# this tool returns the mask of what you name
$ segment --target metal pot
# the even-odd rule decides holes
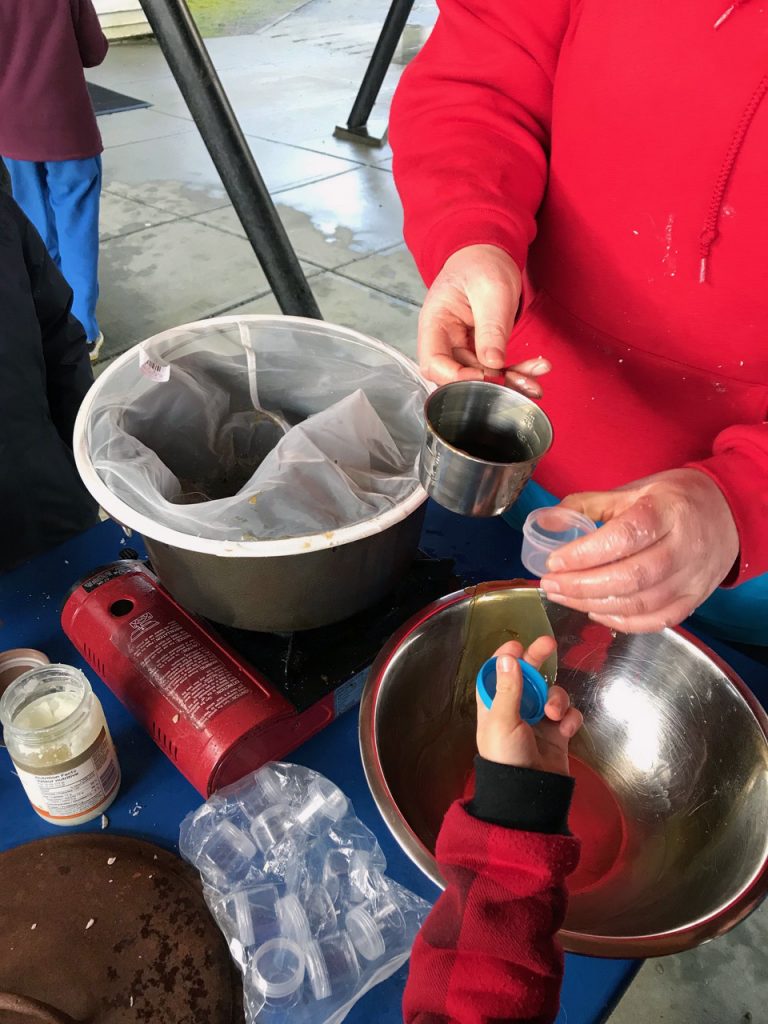
[[[401,847],[436,884],[443,885],[433,853],[436,836],[448,805],[465,791],[475,749],[474,672],[502,641],[517,638],[527,645],[540,630],[544,612],[559,643],[557,679],[584,715],[585,725],[571,745],[571,768],[577,779],[570,827],[582,841],[581,863],[569,880],[570,902],[561,938],[566,950],[602,956],[635,957],[661,955],[688,949],[728,931],[758,905],[768,890],[768,717],[739,677],[700,642],[680,629],[645,635],[618,635],[578,613],[546,602],[531,583],[496,583],[451,595],[431,605],[393,637],[371,670],[360,708],[360,743],[367,779],[381,813]]]
[[[124,354],[105,370],[82,403],[75,427],[74,446],[76,464],[88,490],[114,520],[143,537],[155,571],[167,590],[187,609],[223,624],[252,631],[287,632],[316,628],[342,620],[374,604],[397,584],[416,555],[425,510],[426,494],[417,481],[403,500],[368,520],[325,533],[268,540],[215,540],[174,530],[133,509],[107,487],[95,469],[89,452],[88,427],[91,414],[104,388],[116,393],[126,367],[139,364],[140,345]],[[316,338],[327,331],[337,344],[349,344],[350,358],[358,358],[366,365],[392,364],[427,394],[430,389],[411,360],[386,344],[345,328],[295,317],[247,317],[226,317],[192,324],[161,334],[151,341],[161,344],[179,334],[183,340],[217,325],[288,330]]]
[[[342,620],[374,604],[392,590],[407,571],[416,554],[425,512],[423,498],[418,507],[404,519],[381,531],[350,542],[327,546],[286,556],[223,557],[168,545],[144,535],[145,543],[153,568],[169,592],[187,609],[212,620],[237,628],[267,632],[288,632],[315,628]]]

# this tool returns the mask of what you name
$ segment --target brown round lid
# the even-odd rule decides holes
[[[26,672],[49,664],[49,659],[44,653],[30,648],[19,648],[0,652],[0,696],[15,679]]]
[[[232,1024],[243,1019],[241,984],[224,939],[204,903],[197,874],[178,858],[161,848],[128,837],[85,833],[43,839],[0,854],[0,1024],[140,1024]]]

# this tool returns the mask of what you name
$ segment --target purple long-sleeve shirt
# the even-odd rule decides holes
[[[0,0],[0,155],[19,160],[48,161],[83,159],[99,154],[103,147],[82,69],[100,64],[106,55],[108,43],[101,29],[91,0]]]

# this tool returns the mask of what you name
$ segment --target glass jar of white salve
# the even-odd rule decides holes
[[[52,665],[26,672],[12,683],[0,698],[0,719],[5,743],[32,806],[42,818],[52,823],[65,826],[82,824],[100,815],[114,801],[120,782],[120,769],[102,707],[84,674],[75,668],[64,665]]]

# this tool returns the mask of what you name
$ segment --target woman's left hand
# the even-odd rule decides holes
[[[653,632],[684,621],[729,575],[739,554],[739,538],[733,515],[721,490],[706,474],[692,468],[663,472],[614,491],[577,494],[567,498],[561,503],[605,524],[598,531],[560,549],[549,559],[548,572],[540,584],[550,600],[589,614],[591,618],[621,632]]]

